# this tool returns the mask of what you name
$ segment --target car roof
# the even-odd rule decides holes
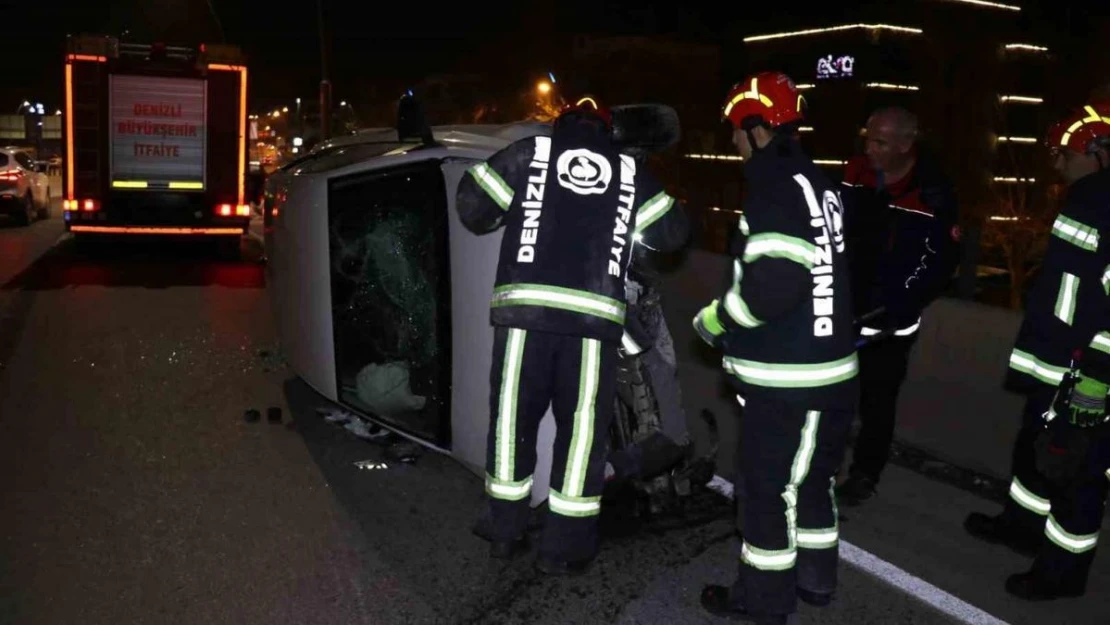
[[[283,169],[298,174],[332,171],[376,159],[389,162],[441,159],[453,157],[485,159],[517,140],[533,136],[550,134],[551,124],[526,121],[500,125],[484,124],[434,126],[431,130],[436,144],[426,146],[416,139],[400,140],[396,129],[388,128],[364,129],[355,134],[331,139],[318,145],[309,153]]]

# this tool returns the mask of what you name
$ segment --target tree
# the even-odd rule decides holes
[[[1009,273],[1010,285],[1009,304],[1012,309],[1020,309],[1028,280],[1040,266],[1055,217],[1059,211],[1060,185],[1050,183],[1051,173],[1042,150],[1036,145],[1023,145],[1012,141],[998,144],[1003,147],[999,152],[1000,160],[1009,162],[1008,171],[1026,171],[1032,174],[1023,176],[1001,176],[990,187],[994,201],[982,217],[982,243],[984,250],[1000,255]]]

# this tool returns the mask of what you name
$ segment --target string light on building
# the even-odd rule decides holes
[[[763,35],[750,36],[743,39],[745,43],[793,37],[814,35],[860,29],[876,31],[885,30],[901,33],[921,35],[923,31],[917,28],[880,24],[849,24],[837,26]]]
[[[1005,50],[1025,51],[1036,52],[1047,52],[1049,48],[1042,46],[1030,44],[1014,43],[1010,44],[1006,44],[1004,47]]]
[[[743,157],[738,155],[718,154],[688,154],[684,156],[689,159],[702,160],[736,161],[743,161]]]
[[[814,164],[826,166],[845,166],[848,162],[843,160],[829,159],[813,159]]]
[[[920,90],[919,86],[895,84],[887,83],[877,82],[875,83],[867,83],[865,86],[866,88],[897,91],[918,91]]]
[[[1012,143],[1031,144],[1035,144],[1039,141],[1033,137],[1003,136],[998,138],[998,143]]]
[[[817,85],[808,83],[804,83],[800,84],[796,84],[795,87],[797,90],[802,91],[812,89]]]
[[[992,215],[989,218],[990,221],[1010,222],[1027,220],[1027,217],[1009,216]]]
[[[1033,104],[1039,104],[1043,103],[1043,98],[1037,97],[1013,95],[1000,95],[1000,101],[1004,103],[1012,102],[1016,103]]]
[[[986,0],[950,0],[948,1],[975,5],[990,8],[1019,12],[1021,11],[1021,7],[988,1]]]
[[[810,133],[814,132],[814,128],[810,126],[800,126],[797,130],[801,133]]]
[[[1036,182],[1036,178],[1016,177],[1011,177],[997,176],[993,178],[994,182],[1009,184],[1018,184],[1022,183],[1027,184],[1032,184]]]

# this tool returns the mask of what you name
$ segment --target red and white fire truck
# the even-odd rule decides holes
[[[73,36],[68,39],[65,67],[65,94],[64,213],[66,229],[79,237],[98,235],[192,235],[222,237],[237,250],[239,238],[248,231],[251,212],[245,193],[247,158],[247,69],[241,50],[231,45],[201,44],[195,48],[127,43],[105,36]]]

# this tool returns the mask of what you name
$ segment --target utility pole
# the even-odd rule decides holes
[[[323,0],[317,0],[319,33],[321,56],[321,77],[319,98],[320,104],[321,142],[330,138],[331,122],[331,85],[328,79],[328,64],[327,43],[324,18]]]

